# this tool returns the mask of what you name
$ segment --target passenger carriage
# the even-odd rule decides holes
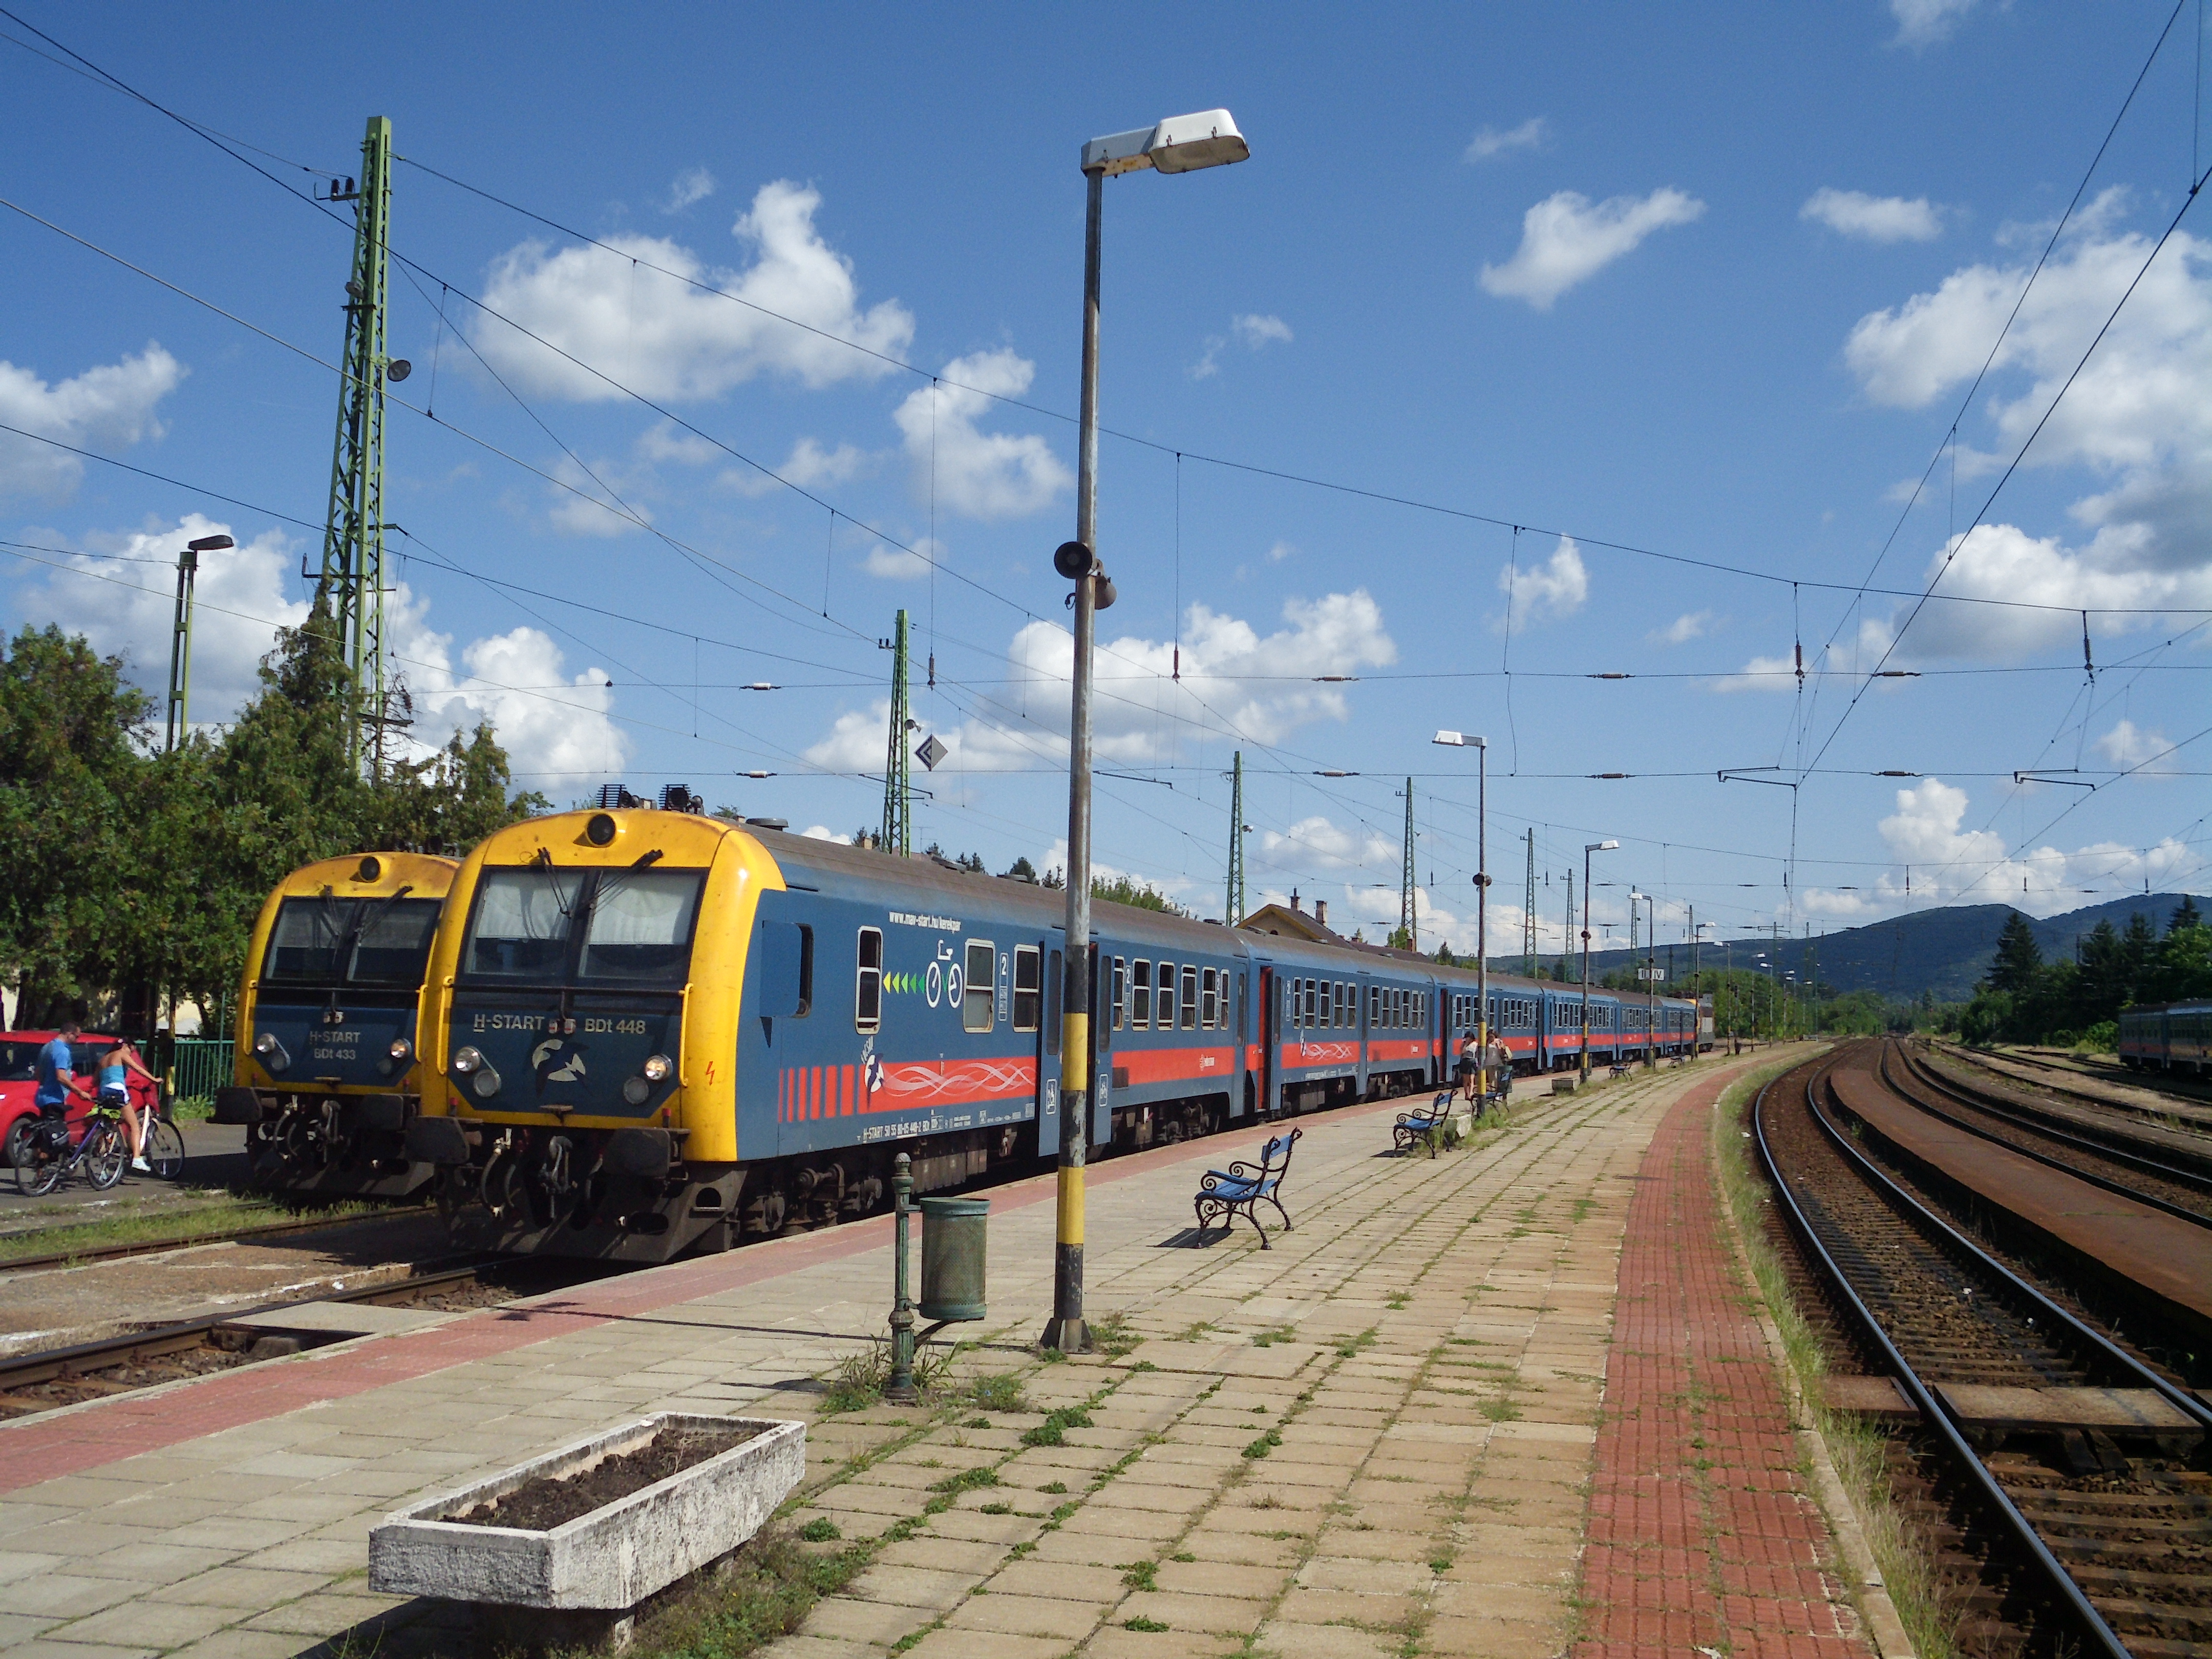
[[[2189,1070],[2202,1077],[2212,1069],[2212,1002],[2200,1000],[2124,1009],[2118,1017],[2118,1055],[2130,1068],[2161,1070]]]

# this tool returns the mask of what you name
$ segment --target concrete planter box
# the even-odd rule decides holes
[[[370,1535],[370,1586],[376,1593],[429,1596],[556,1615],[544,1622],[547,1636],[582,1633],[595,1614],[618,1639],[629,1632],[609,1620],[749,1540],[803,1477],[805,1425],[799,1423],[664,1413],[630,1422],[388,1516]],[[443,1519],[513,1492],[538,1478],[566,1476],[647,1444],[662,1428],[708,1431],[757,1430],[756,1437],[546,1532],[463,1523]]]

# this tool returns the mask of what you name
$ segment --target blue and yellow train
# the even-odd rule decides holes
[[[406,1198],[435,1178],[435,1166],[405,1154],[405,1130],[419,1113],[422,1070],[418,1048],[426,966],[442,909],[460,865],[455,860],[403,851],[347,855],[308,864],[284,878],[265,901],[249,943],[234,1042],[233,1086],[216,1091],[215,1121],[246,1127],[251,1178],[256,1186],[301,1196]]]
[[[1060,1099],[1063,896],[1054,890],[695,814],[641,808],[548,815],[499,830],[474,848],[455,877],[429,956],[421,1016],[422,1089],[403,1139],[405,1163],[435,1167],[437,1195],[459,1241],[482,1247],[646,1261],[865,1215],[886,1205],[892,1155],[909,1152],[918,1190],[939,1190],[1058,1154],[1063,1134],[1082,1133],[1098,1152],[1139,1148],[1272,1117],[1436,1086],[1449,1072],[1451,1042],[1474,1023],[1476,975],[1404,953],[1283,938],[1104,902],[1094,908],[1093,1104],[1086,1123],[1065,1123]],[[1578,988],[1492,975],[1492,1015],[1522,1070],[1573,1065],[1582,1052]],[[1594,990],[1589,1046],[1594,1060],[1695,1051],[1698,1010],[1687,1000]]]

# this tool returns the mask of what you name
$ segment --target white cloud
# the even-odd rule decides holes
[[[689,465],[704,465],[721,453],[713,442],[700,434],[681,429],[672,420],[663,419],[641,434],[634,447],[638,455],[649,461],[674,463]]]
[[[1021,397],[1028,392],[1036,366],[1007,348],[955,359],[945,365],[944,380],[909,393],[893,414],[913,465],[917,495],[927,499],[934,477],[936,500],[945,509],[987,521],[1024,516],[1045,508],[1073,483],[1073,475],[1041,435],[980,431],[975,424],[995,397]]]
[[[1860,191],[1823,188],[1814,192],[1800,208],[1801,219],[1819,222],[1840,234],[1880,243],[1933,240],[1942,234],[1942,211],[1926,198],[1876,198]]]
[[[91,549],[109,557],[76,556],[21,597],[21,609],[27,620],[58,622],[66,631],[81,632],[100,654],[121,656],[131,682],[159,698],[166,695],[173,621],[175,557],[188,541],[235,532],[230,525],[190,513],[170,529],[87,538]],[[234,549],[202,554],[195,584],[190,715],[196,726],[226,722],[258,691],[259,662],[273,647],[277,627],[297,627],[307,615],[307,605],[286,595],[288,576],[295,565],[293,545],[281,532],[272,530]]]
[[[1499,570],[1497,583],[1499,591],[1508,595],[1510,628],[1517,634],[1539,618],[1565,617],[1579,609],[1588,598],[1588,576],[1575,541],[1563,535],[1549,559],[1541,564],[1522,567],[1510,565]],[[1498,624],[1502,630],[1508,620],[1501,616]]]
[[[927,579],[933,561],[943,559],[943,544],[925,536],[911,545],[911,550],[877,541],[868,550],[864,559],[864,568],[869,574],[881,579],[906,581]]]
[[[2120,198],[2107,191],[2045,265],[1997,352],[1984,395],[1996,441],[1983,448],[1961,445],[1961,472],[1984,471],[2016,451],[2050,410],[2026,463],[2032,467],[2083,466],[2102,487],[2073,501],[2069,515],[2090,533],[2078,548],[2002,523],[1975,530],[1942,580],[1942,591],[2080,608],[2212,604],[2212,242],[2178,232],[2146,273],[2069,387],[2066,381],[2151,251],[2151,240],[2113,223]],[[1954,392],[1979,371],[2028,277],[2028,266],[1978,264],[1954,271],[1935,289],[1861,319],[1845,343],[1844,361],[1874,402],[1917,410]],[[1996,659],[2078,633],[2078,618],[1930,605],[1906,641],[1920,655],[1952,651]],[[2130,619],[2092,617],[2093,630],[2117,631]]]
[[[2096,739],[2096,747],[2115,768],[2124,769],[2135,769],[2163,755],[2173,746],[2172,741],[2160,732],[2137,728],[2130,720],[2122,719],[2109,731]],[[2157,775],[2155,769],[2147,770],[2144,775]]]
[[[1286,660],[1313,674],[1349,673],[1395,662],[1397,653],[1372,596],[1361,591],[1284,602],[1281,629],[1263,637],[1250,623],[1194,604],[1187,611],[1181,645],[1182,679],[1171,679],[1176,642],[1124,636],[1098,644],[1095,679],[1094,752],[1103,763],[1143,767],[1165,759],[1199,734],[1272,744],[1310,722],[1345,720],[1349,708],[1341,687],[1279,678]],[[960,726],[936,733],[951,752],[938,773],[1014,769],[1065,763],[1073,641],[1065,627],[1038,620],[1024,626],[1010,642],[1007,683],[975,699]],[[805,752],[808,761],[835,772],[879,769],[887,732],[888,703],[840,715],[828,735]]]
[[[2197,860],[2187,847],[2170,836],[2146,850],[2105,842],[2066,851],[2048,845],[2014,854],[1995,830],[1961,829],[1969,800],[1967,792],[1932,777],[1895,793],[1896,811],[1877,826],[1894,860],[1911,867],[1913,903],[2002,902],[2039,916],[2079,908],[2085,887],[2164,885],[2197,868]],[[1907,898],[1902,874],[1883,874],[1863,903],[1902,902]],[[1822,902],[1851,902],[1854,896],[1828,895]]]
[[[1401,844],[1370,828],[1346,829],[1324,815],[1316,815],[1295,822],[1287,831],[1261,830],[1256,860],[1287,872],[1319,872],[1335,875],[1354,869],[1375,872],[1378,877],[1396,877],[1402,855]]]
[[[1531,207],[1524,216],[1522,241],[1512,258],[1502,266],[1484,265],[1480,274],[1481,286],[1492,295],[1525,300],[1536,310],[1549,310],[1559,295],[1636,248],[1653,231],[1693,222],[1705,212],[1705,204],[1677,190],[1663,187],[1644,198],[1619,196],[1593,206],[1586,197],[1571,191],[1559,191]]]
[[[652,522],[653,515],[639,497],[649,481],[642,473],[617,466],[603,459],[595,463],[590,473],[576,459],[563,454],[550,469],[557,483],[546,485],[551,501],[547,516],[551,527],[562,535],[611,538],[629,534]]]
[[[852,844],[852,836],[848,833],[842,833],[830,830],[825,825],[816,824],[800,832],[804,837],[840,844],[848,845]]]
[[[1547,118],[1539,115],[1511,129],[1502,131],[1486,125],[1479,131],[1465,150],[1463,160],[1471,163],[1522,149],[1540,148],[1547,139],[1549,131]]]
[[[394,667],[413,699],[415,723],[409,737],[424,748],[440,745],[454,732],[467,733],[480,721],[491,722],[522,787],[542,787],[558,799],[562,791],[622,771],[631,750],[628,737],[608,717],[615,697],[605,672],[594,665],[570,678],[566,672],[563,654],[547,635],[528,625],[473,641],[461,651],[462,672],[453,667],[453,635],[436,632],[427,625],[428,600],[416,598],[403,583],[387,604],[387,627],[393,640]]]
[[[717,477],[716,486],[750,498],[767,495],[780,489],[777,480],[805,489],[818,483],[842,483],[859,476],[871,458],[850,443],[841,442],[833,451],[824,451],[814,438],[804,435],[796,441],[789,456],[770,478],[750,468],[731,467]]]
[[[663,214],[676,214],[713,194],[717,187],[717,182],[710,171],[702,165],[685,169],[675,178],[661,206]]]
[[[1231,327],[1238,341],[1250,349],[1258,350],[1271,343],[1289,343],[1294,337],[1291,329],[1279,317],[1270,314],[1254,314],[1247,313],[1232,316]]]
[[[1279,318],[1270,314],[1243,313],[1231,316],[1231,331],[1237,343],[1255,352],[1270,343],[1288,343],[1295,337],[1291,327]],[[1201,359],[1188,371],[1193,379],[1209,379],[1218,374],[1218,355],[1230,343],[1230,335],[1207,335]]]
[[[144,351],[51,385],[29,369],[0,359],[0,422],[31,433],[84,448],[122,448],[163,434],[156,412],[160,401],[179,384],[188,370],[157,343],[149,342]],[[82,476],[82,461],[77,457],[10,433],[0,434],[0,500],[20,495],[60,501],[72,495]]]
[[[1651,642],[1679,645],[1705,636],[1712,630],[1715,619],[1713,611],[1705,610],[1680,616],[1666,628],[1650,632],[1646,636]]]
[[[1713,690],[1724,693],[1741,691],[1795,691],[1796,684],[1793,656],[1753,657],[1740,674],[1723,677],[1714,682]]]
[[[1269,548],[1267,556],[1271,562],[1279,562],[1296,556],[1297,550],[1294,545],[1284,540],[1277,540]]]
[[[426,623],[428,602],[401,583],[386,601],[392,672],[410,690],[416,722],[408,739],[419,755],[484,720],[492,720],[517,772],[614,773],[628,757],[628,741],[605,716],[613,699],[603,671],[589,668],[564,690],[562,653],[546,635],[529,627],[472,642],[461,653],[465,673],[453,670],[453,635],[434,632]],[[23,615],[82,633],[97,652],[122,656],[131,681],[159,696],[166,689],[173,619],[174,555],[187,540],[235,532],[230,526],[192,513],[168,529],[91,538],[107,559],[79,556],[21,598]],[[260,662],[275,647],[277,629],[298,627],[309,615],[307,601],[287,597],[298,550],[282,532],[271,531],[234,548],[202,555],[195,586],[191,718],[196,728],[228,723],[259,690]]]
[[[1975,9],[1978,0],[1888,0],[1890,12],[1899,27],[1893,43],[1917,48],[1937,43],[1948,37],[1960,21]]]
[[[763,186],[732,232],[754,255],[741,271],[711,267],[693,252],[669,240],[635,235],[610,236],[607,248],[571,246],[555,251],[536,240],[515,246],[492,264],[483,303],[572,356],[641,393],[664,401],[712,398],[763,372],[783,374],[810,388],[889,374],[892,365],[842,342],[896,358],[913,337],[914,317],[893,299],[862,311],[850,263],[823,241],[813,220],[822,201],[817,191],[781,179]],[[471,337],[489,363],[529,393],[594,402],[623,396],[608,381],[539,346],[494,317],[479,316]]]

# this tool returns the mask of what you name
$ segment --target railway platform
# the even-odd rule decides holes
[[[866,1568],[770,1650],[772,1659],[1053,1659],[1067,1653],[1171,1659],[1265,1649],[1285,1659],[1589,1653],[1868,1654],[1823,1515],[1802,1485],[1784,1396],[1728,1248],[1705,1152],[1719,1091],[1755,1061],[1720,1057],[1557,1098],[1524,1086],[1511,1122],[1440,1158],[1391,1155],[1392,1103],[1308,1116],[1286,1202],[1297,1225],[1262,1254],[1248,1230],[1194,1240],[1189,1206],[1200,1171],[1257,1150],[1258,1130],[1094,1164],[1089,1199],[1088,1308],[1112,1339],[1102,1354],[1046,1364],[1030,1346],[1050,1303],[1052,1178],[992,1188],[990,1308],[957,1373],[1006,1377],[996,1392],[921,1407],[830,1411],[824,1382],[884,1326],[890,1228],[880,1218],[623,1277],[0,1427],[0,1645],[18,1659],[249,1659],[463,1654],[470,1637],[455,1608],[368,1593],[367,1534],[390,1510],[647,1410],[732,1413],[809,1421],[809,1472],[792,1522],[875,1546]],[[1050,1409],[1081,1407],[1089,1423],[1024,1438]]]

